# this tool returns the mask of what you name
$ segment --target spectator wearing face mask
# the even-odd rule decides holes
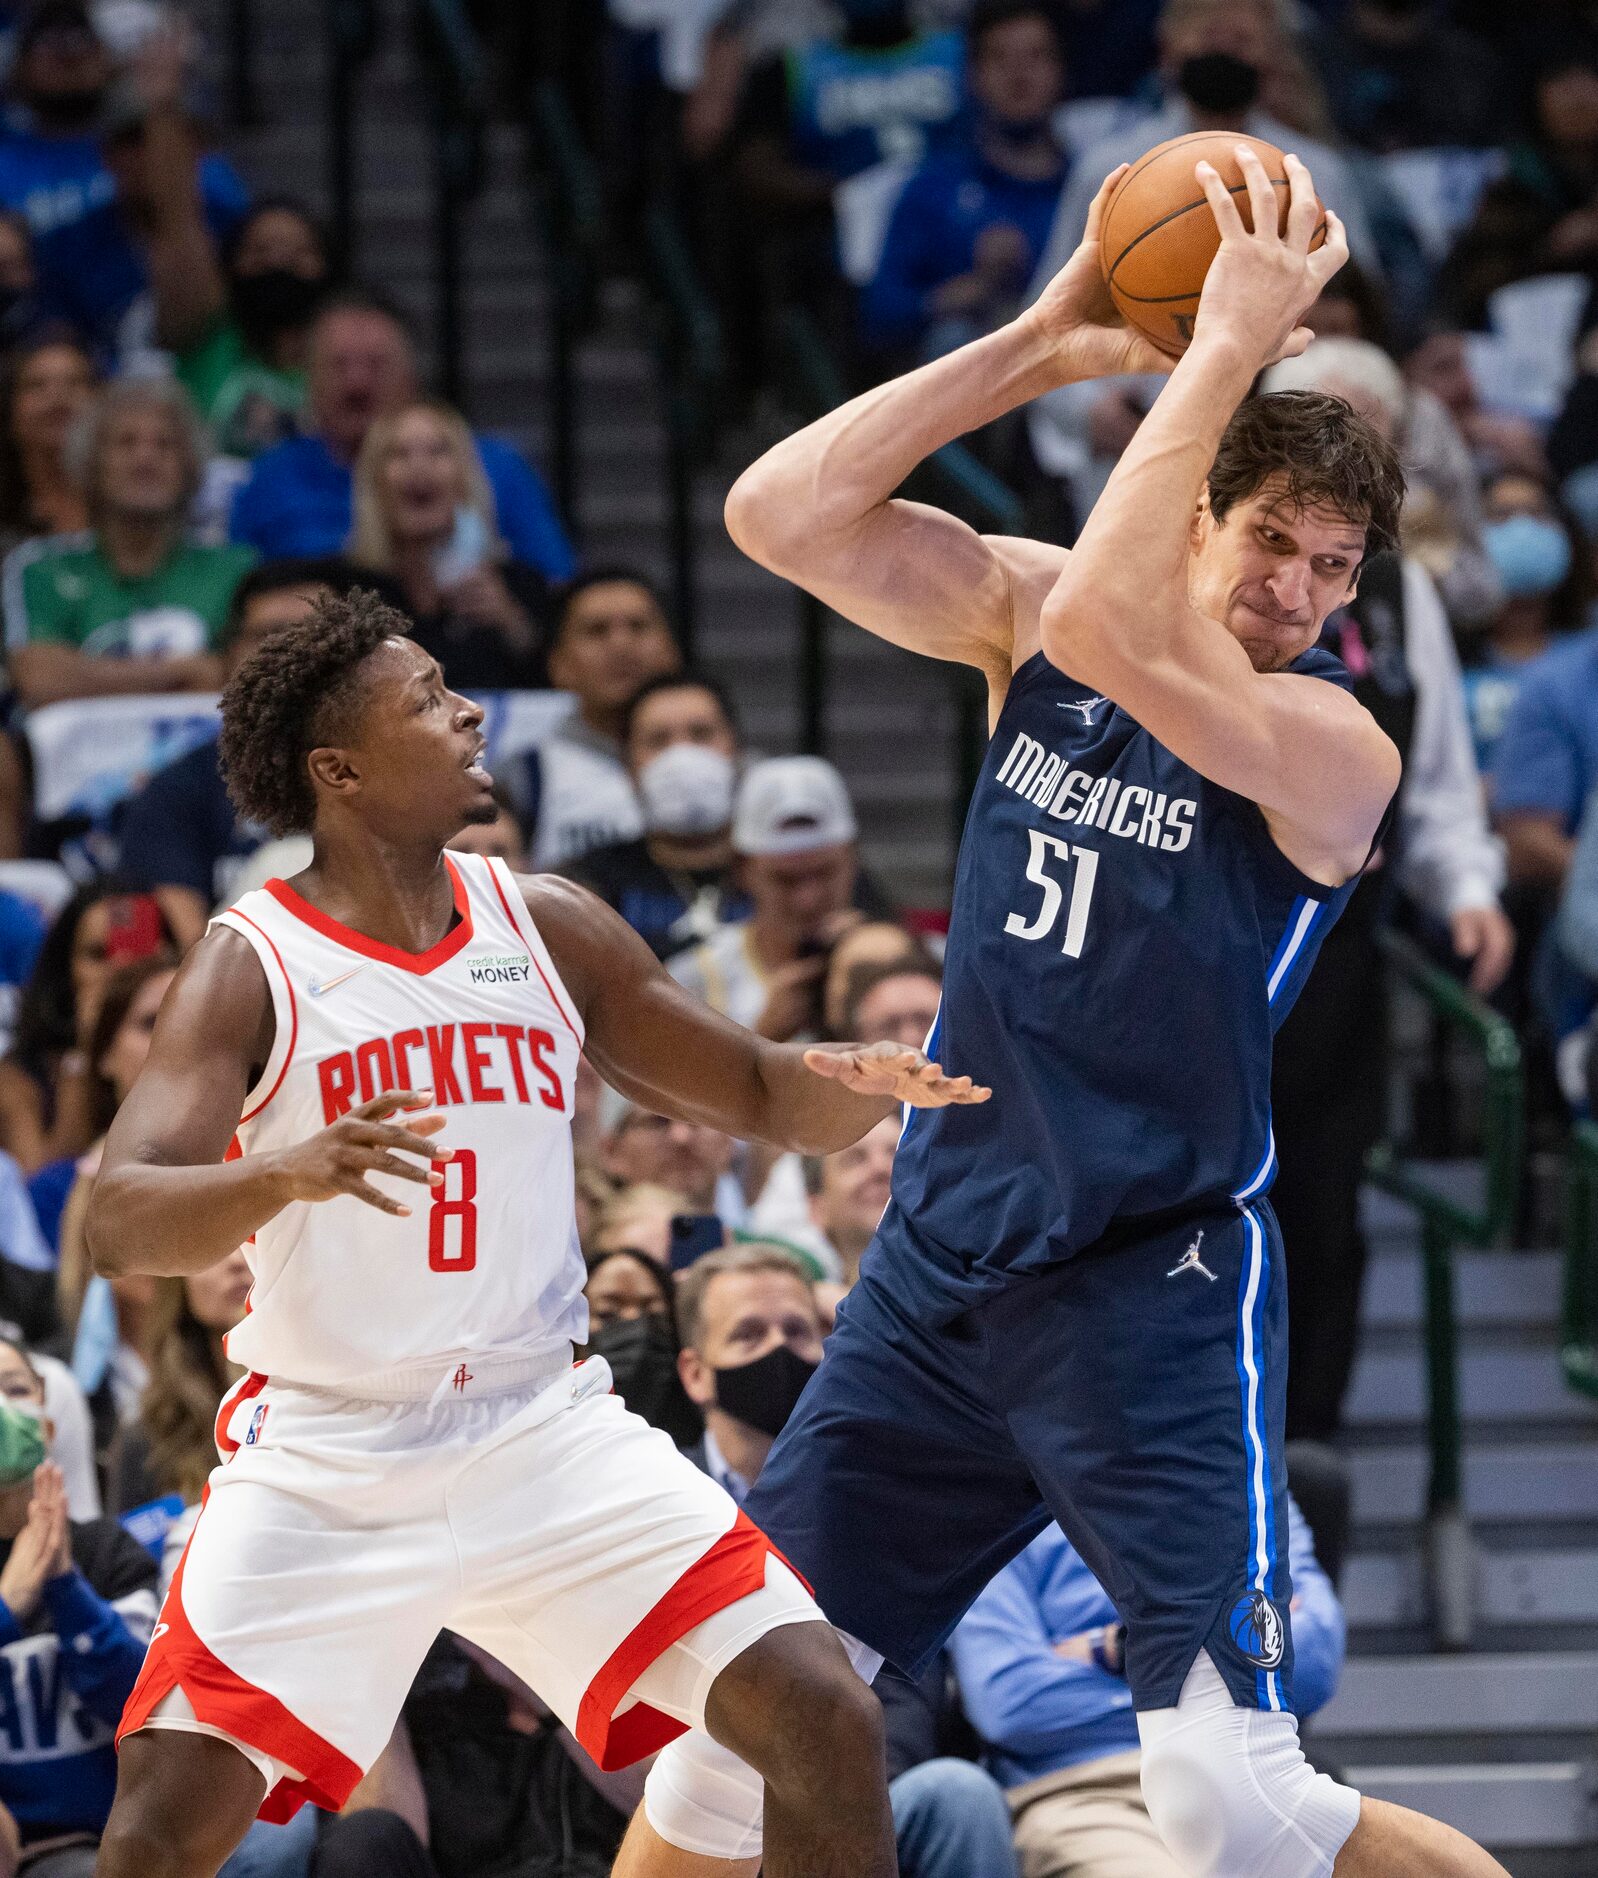
[[[571,877],[601,896],[664,959],[707,936],[720,924],[748,916],[749,901],[738,885],[731,836],[733,799],[739,755],[738,733],[730,702],[718,682],[700,673],[683,671],[652,677],[637,691],[626,710],[621,740],[644,827],[641,835],[591,849],[566,868]]]
[[[1483,492],[1487,521],[1483,537],[1503,590],[1503,601],[1473,647],[1464,678],[1475,744],[1485,772],[1496,778],[1500,744],[1522,684],[1558,641],[1590,624],[1593,584],[1589,550],[1547,482],[1514,470],[1494,477]]]
[[[109,1813],[116,1777],[114,1731],[141,1665],[156,1617],[156,1565],[149,1553],[109,1518],[71,1521],[60,1469],[48,1458],[52,1429],[44,1415],[45,1387],[27,1354],[16,1344],[0,1342],[0,1618],[0,1669],[13,1726],[0,1731],[0,1847],[9,1847],[13,1869],[18,1849],[39,1848],[29,1867],[52,1878],[91,1878],[95,1844]]]
[[[326,296],[310,323],[305,360],[307,389],[301,434],[257,455],[233,502],[228,531],[234,540],[251,546],[265,560],[337,554],[347,539],[352,525],[353,467],[372,423],[379,417],[415,401],[421,386],[414,346],[400,315],[385,300],[368,292],[346,289]],[[472,439],[493,495],[495,525],[513,557],[549,580],[567,580],[576,568],[573,554],[544,485],[510,444],[476,432]]]
[[[980,0],[966,31],[971,121],[912,174],[892,211],[875,276],[861,301],[863,338],[877,352],[936,357],[991,330],[1013,314],[1042,253],[1066,173],[1066,159],[1051,124],[1065,93],[1065,72],[1054,14],[1037,0]]]
[[[20,700],[30,708],[68,698],[215,689],[221,673],[217,653],[234,591],[256,557],[245,547],[200,545],[189,538],[187,521],[205,469],[204,441],[185,394],[167,379],[113,382],[79,418],[67,455],[84,493],[91,528],[84,534],[25,543],[6,558],[3,577],[4,621],[11,673]]]
[[[1267,78],[1290,57],[1277,0],[1166,0],[1159,19],[1159,81],[1166,102],[1077,153],[1028,296],[1033,301],[1069,260],[1084,235],[1089,207],[1108,173],[1169,139],[1201,131],[1248,134],[1298,153],[1310,171],[1319,198],[1343,219],[1354,258],[1375,278],[1382,276],[1381,260],[1356,184],[1344,160],[1325,144],[1284,124],[1260,102]],[[1159,375],[1133,375],[1064,386],[1035,401],[1028,409],[1028,432],[1037,461],[1046,471],[1068,483],[1079,521],[1089,510],[1165,380]]]
[[[679,1367],[684,1389],[705,1415],[705,1435],[687,1453],[740,1504],[748,1494],[822,1356],[823,1320],[813,1287],[790,1252],[752,1243],[708,1255],[692,1266],[679,1285],[678,1302],[683,1341]],[[914,1689],[883,1681],[890,1787],[900,1872],[907,1878],[1016,1878],[1007,1810],[995,1783],[965,1761],[924,1757],[935,1751],[925,1708]]]
[[[706,939],[668,962],[673,976],[723,1014],[778,1042],[820,1030],[820,993],[832,944],[860,916],[852,908],[859,875],[855,813],[843,778],[834,767],[817,757],[773,758],[751,765],[739,784],[731,839],[752,909],[747,920],[720,926]]]
[[[190,34],[176,26],[145,37],[120,76],[87,8],[71,0],[42,0],[22,26],[12,84],[32,127],[0,141],[0,201],[21,208],[34,228],[44,309],[72,324],[103,352],[132,354],[150,344],[151,235],[157,223],[162,189],[174,171],[193,176],[199,215],[212,240],[222,241],[248,206],[248,189],[226,160],[213,153],[196,156],[196,128],[182,97],[193,50]]]
[[[550,684],[574,694],[575,710],[553,735],[502,775],[530,837],[535,869],[565,868],[593,850],[636,840],[644,833],[638,800],[624,756],[623,740],[631,701],[649,680],[681,670],[681,654],[659,593],[647,576],[626,566],[596,566],[569,584],[559,596],[547,659]]]
[[[685,1393],[678,1369],[679,1343],[672,1276],[640,1251],[621,1248],[597,1254],[590,1262],[584,1294],[589,1306],[589,1332],[585,1354],[603,1357],[611,1368],[615,1390],[634,1413],[669,1435],[682,1448],[702,1438],[703,1418]]]
[[[223,454],[247,460],[293,435],[307,398],[306,372],[311,324],[330,283],[332,269],[325,234],[307,206],[296,197],[278,196],[257,200],[220,244],[213,240],[200,212],[194,168],[163,177],[150,246],[158,341],[175,355],[176,371]]]

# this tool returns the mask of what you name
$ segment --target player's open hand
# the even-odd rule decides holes
[[[1126,322],[1112,300],[1104,278],[1100,254],[1100,231],[1108,199],[1130,166],[1124,163],[1107,176],[1091,206],[1083,239],[1066,264],[1045,289],[1027,315],[1046,335],[1060,357],[1062,383],[1134,373],[1169,373],[1177,362]]]
[[[441,1184],[444,1176],[433,1164],[451,1159],[453,1151],[431,1139],[445,1126],[445,1118],[438,1113],[419,1114],[433,1102],[432,1091],[390,1090],[355,1108],[314,1136],[281,1154],[277,1169],[288,1181],[291,1199],[318,1202],[349,1194],[397,1218],[409,1216],[412,1209],[370,1185],[369,1175],[385,1174],[431,1188]],[[407,1119],[397,1122],[386,1119],[400,1113]]]
[[[1206,274],[1195,323],[1195,340],[1218,332],[1238,342],[1261,366],[1303,352],[1314,335],[1300,323],[1327,283],[1348,258],[1347,234],[1338,216],[1319,206],[1308,170],[1299,158],[1290,154],[1284,159],[1290,199],[1284,233],[1276,190],[1254,149],[1240,142],[1235,153],[1246,184],[1252,228],[1245,228],[1237,203],[1215,168],[1203,161],[1194,170],[1220,229],[1221,245]],[[1318,249],[1309,247],[1324,212],[1326,238]]]
[[[804,1051],[804,1063],[814,1073],[841,1083],[860,1094],[885,1097],[920,1108],[978,1104],[990,1099],[991,1089],[974,1084],[969,1076],[949,1077],[921,1051],[886,1041],[870,1045],[815,1046]]]

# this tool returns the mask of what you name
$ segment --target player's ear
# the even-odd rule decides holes
[[[348,751],[340,748],[324,746],[311,750],[306,760],[314,783],[331,793],[349,794],[358,789],[360,782],[359,773]]]
[[[1212,523],[1208,486],[1201,489],[1190,526],[1190,548],[1196,552],[1202,545],[1208,528]]]

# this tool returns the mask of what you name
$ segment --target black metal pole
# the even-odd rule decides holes
[[[685,408],[686,394],[678,384],[667,382],[667,439],[668,525],[674,605],[678,632],[685,658],[692,659],[696,622],[695,538],[694,533],[692,455],[692,414]]]
[[[335,259],[346,269],[353,269],[355,259],[353,78],[355,57],[351,37],[358,23],[354,9],[344,0],[333,0],[326,15],[329,25],[327,117],[327,142],[329,221]]]
[[[228,84],[232,122],[237,126],[254,127],[262,121],[255,85],[255,21],[252,0],[228,0]]]
[[[461,146],[466,133],[458,123],[450,123],[448,104],[440,102],[435,120],[434,283],[436,334],[440,366],[440,386],[446,402],[463,410],[465,389],[462,354],[460,219],[467,201],[462,172],[470,153]]]
[[[827,683],[827,625],[825,608],[814,595],[801,590],[798,683],[800,706],[800,742],[803,753],[815,755],[825,755],[825,714]]]

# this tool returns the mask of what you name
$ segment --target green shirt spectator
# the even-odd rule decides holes
[[[266,358],[253,353],[238,322],[227,317],[197,344],[177,357],[176,374],[210,428],[218,450],[226,455],[248,458],[294,434],[297,419],[305,401],[306,387],[304,370],[280,370]]]
[[[5,561],[3,592],[7,653],[15,690],[26,707],[84,696],[216,689],[222,665],[216,654],[234,589],[255,558],[248,548],[195,546],[187,539],[186,520],[204,468],[200,430],[185,392],[169,379],[118,381],[101,393],[72,439],[67,462],[83,494],[90,523],[88,532],[23,543]]]

